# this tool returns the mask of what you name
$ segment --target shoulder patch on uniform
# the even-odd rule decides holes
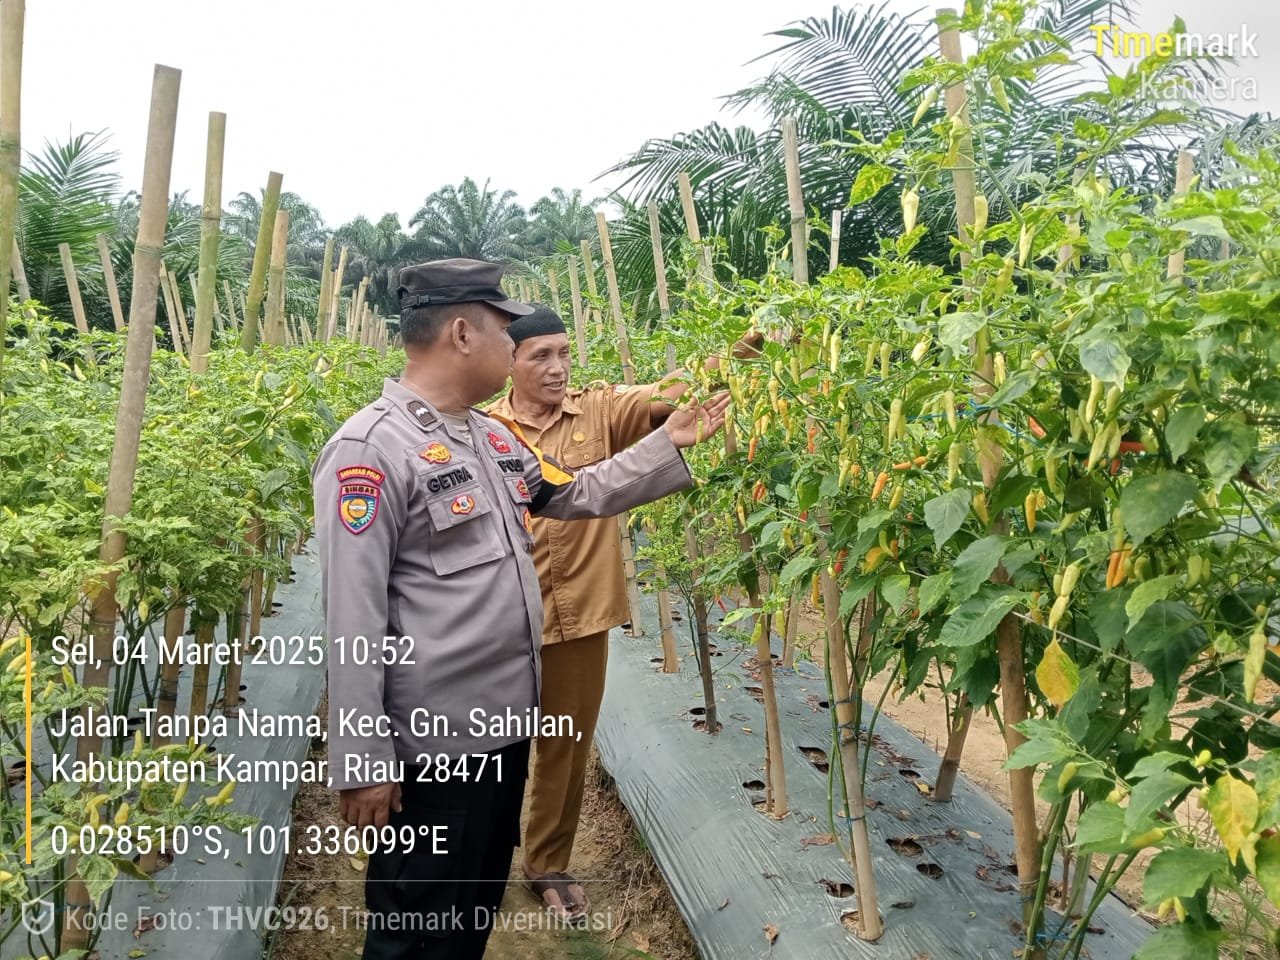
[[[509,454],[512,450],[510,443],[496,431],[491,430],[487,432],[487,438],[488,442],[495,452],[502,454]]]
[[[368,529],[376,519],[380,498],[380,487],[385,479],[385,473],[367,465],[353,465],[337,470],[337,477],[340,483],[338,494],[338,510],[341,523],[350,533],[358,535]]]

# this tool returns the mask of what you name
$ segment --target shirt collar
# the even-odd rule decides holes
[[[514,421],[520,421],[516,414],[511,399],[512,391],[510,390],[495,401],[488,409],[492,412],[503,416]],[[584,413],[583,408],[578,404],[574,395],[567,392],[561,404],[561,413],[578,416]]]
[[[385,378],[382,396],[397,405],[415,422],[425,431],[442,420],[435,408],[417,393],[402,384],[399,378]]]

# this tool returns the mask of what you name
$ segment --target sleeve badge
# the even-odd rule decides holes
[[[526,532],[533,536],[533,524],[532,515],[529,509],[527,507],[523,509],[522,516],[522,521]]]
[[[376,519],[380,498],[380,487],[386,475],[375,468],[364,465],[354,465],[337,470],[337,477],[339,481],[338,508],[340,522],[350,533],[358,535],[368,529]]]
[[[500,435],[493,431],[487,432],[487,438],[490,445],[498,454],[509,454],[512,448],[509,442]]]

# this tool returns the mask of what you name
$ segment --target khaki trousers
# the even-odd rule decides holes
[[[608,631],[542,646],[541,715],[571,715],[577,737],[537,737],[529,786],[529,812],[523,847],[526,868],[535,875],[567,871],[579,820],[584,791],[585,773],[604,689],[608,649]]]

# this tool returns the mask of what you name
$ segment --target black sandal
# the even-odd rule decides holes
[[[568,874],[560,872],[552,872],[535,877],[526,878],[525,887],[546,906],[558,910],[562,919],[568,922],[585,920],[588,904],[584,893],[581,905],[569,890],[571,885],[582,886],[575,878]],[[546,892],[553,892],[559,901],[559,905],[548,902],[545,897]]]

